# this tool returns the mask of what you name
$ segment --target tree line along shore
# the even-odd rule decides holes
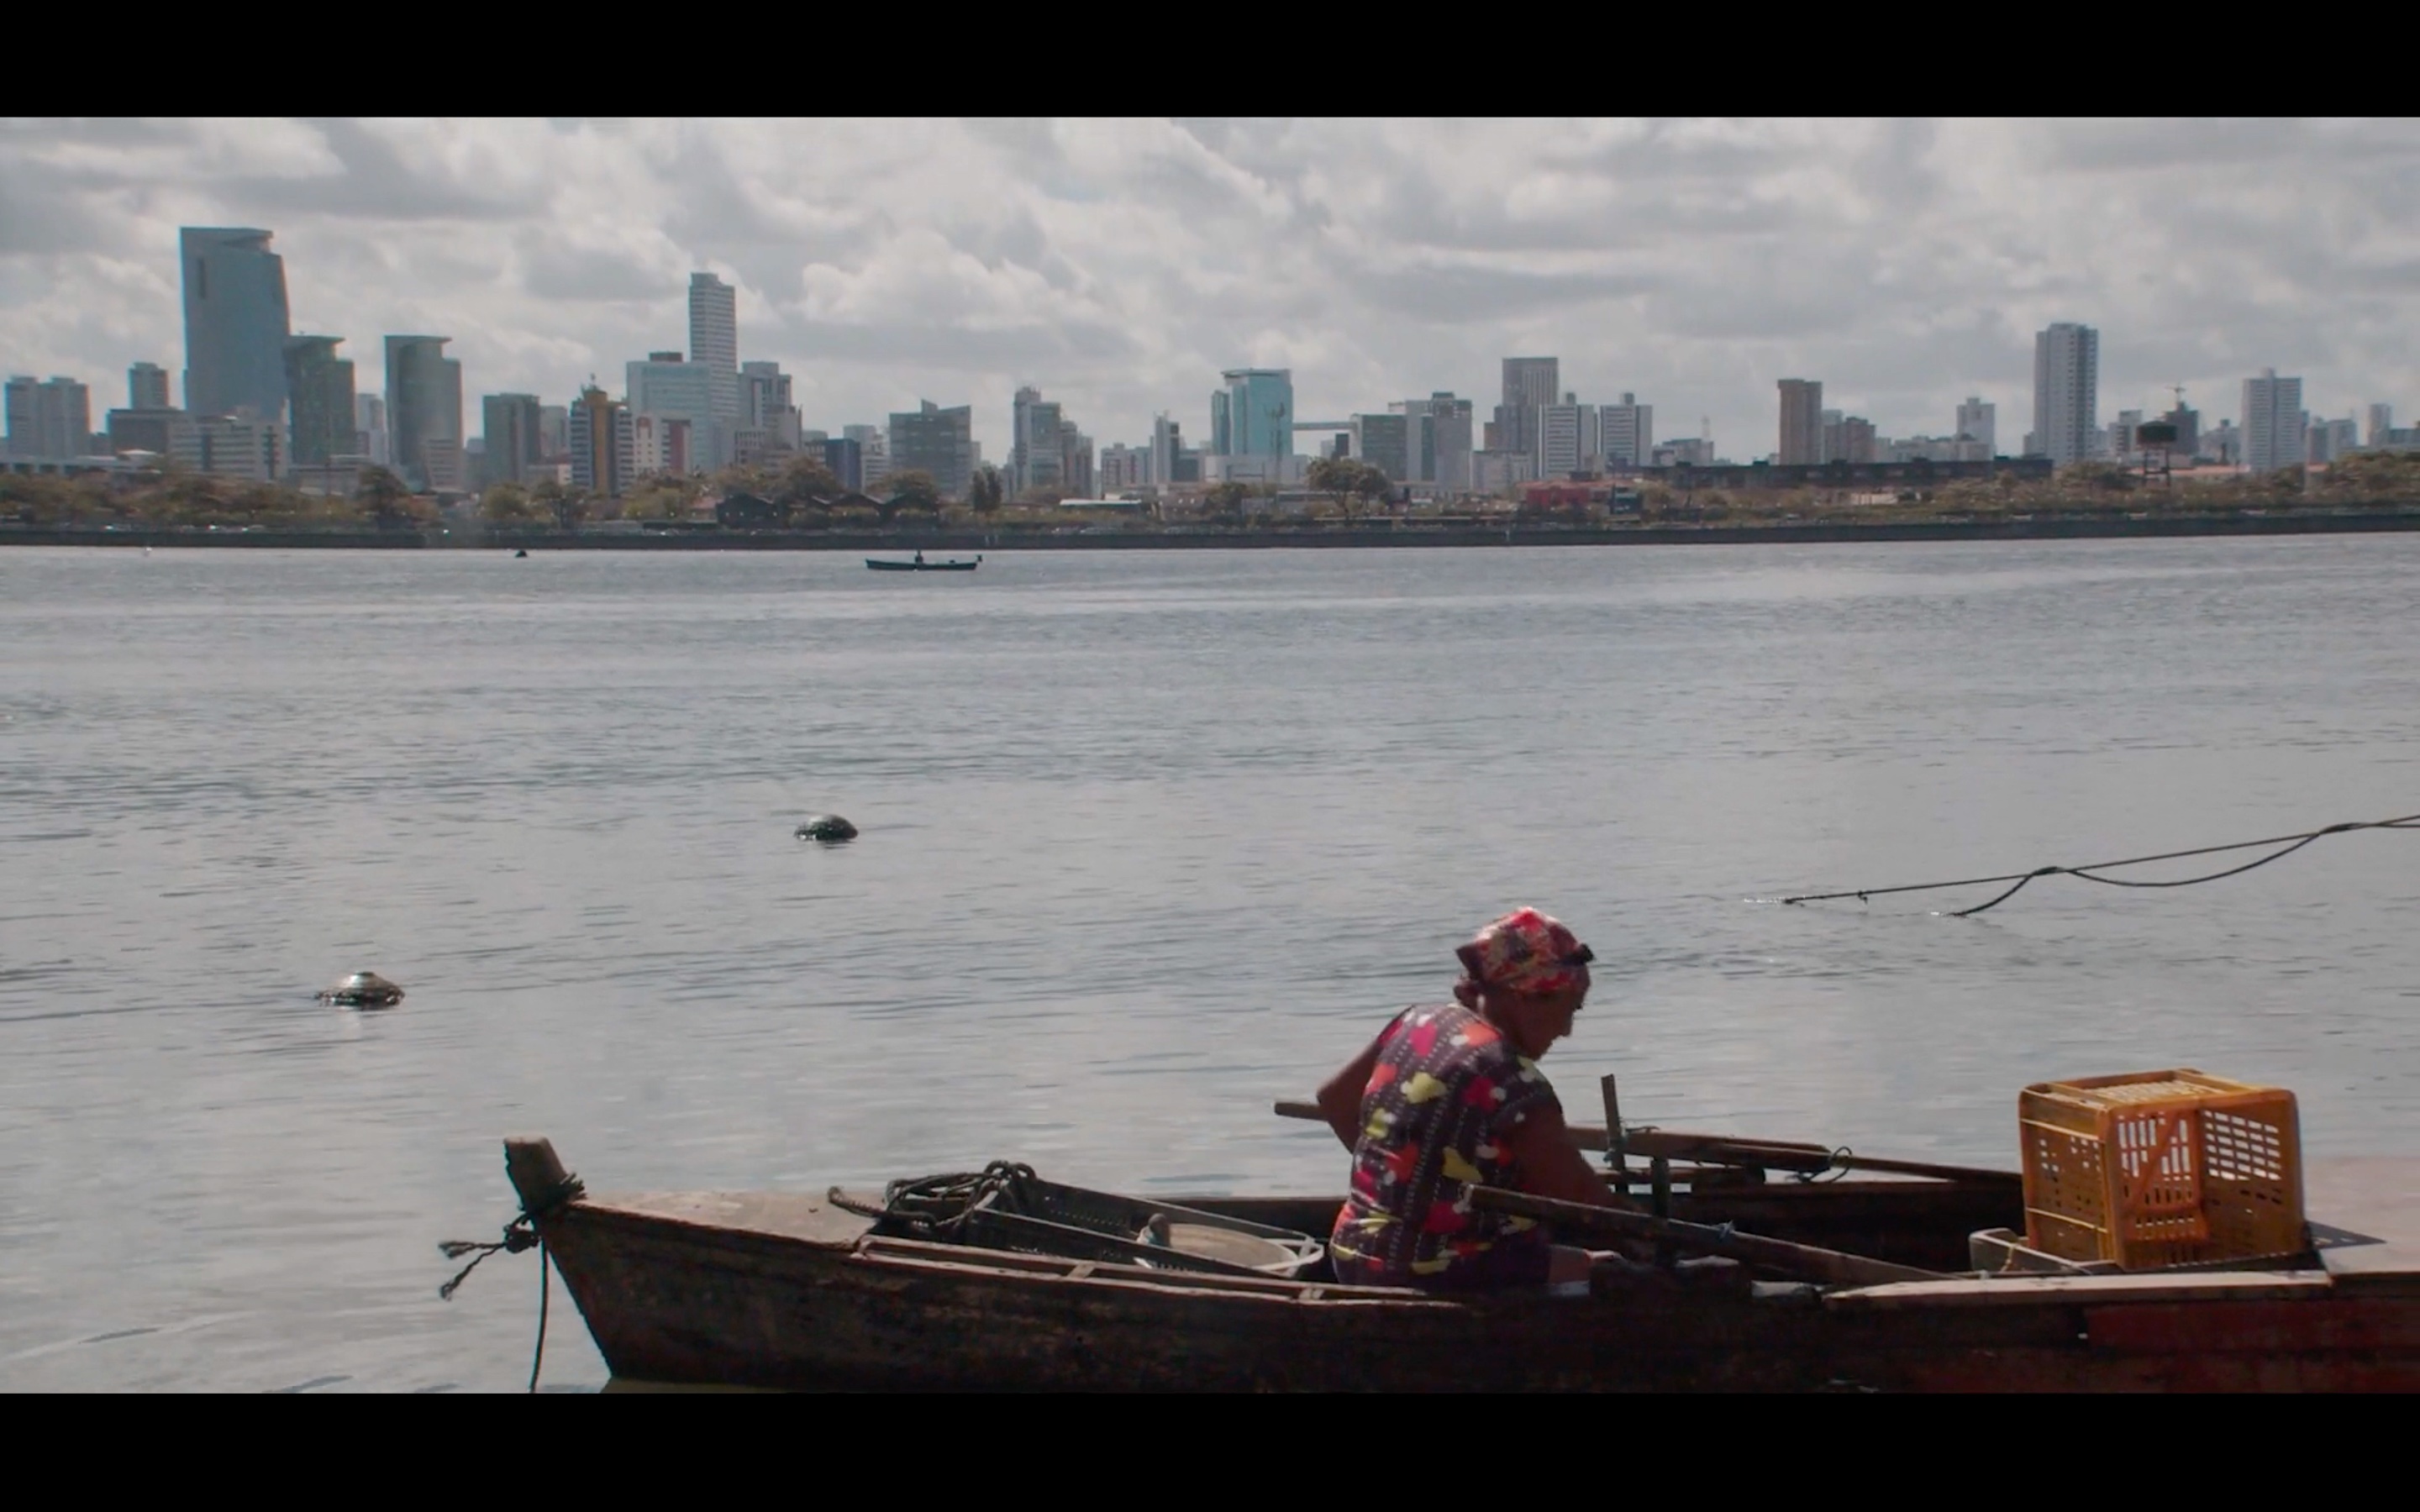
[[[1306,486],[1284,495],[1229,483],[1182,500],[1135,501],[1110,513],[1049,496],[1003,500],[995,475],[978,474],[968,500],[943,499],[923,473],[893,474],[877,498],[847,489],[818,463],[799,458],[780,469],[732,469],[707,477],[647,478],[620,499],[597,499],[548,479],[530,488],[505,483],[457,500],[415,495],[385,469],[365,469],[351,494],[311,493],[286,484],[181,472],[69,476],[0,473],[0,542],[141,536],[148,540],[275,535],[282,545],[413,537],[431,545],[561,540],[704,547],[744,534],[849,548],[898,539],[986,545],[1205,544],[1204,536],[1238,541],[1351,538],[1355,544],[1419,544],[1442,538],[1534,536],[1544,539],[1825,538],[2235,532],[2398,528],[2420,513],[2420,453],[2361,453],[2327,467],[2174,482],[2100,463],[2075,464],[2046,479],[1968,479],[1883,496],[1817,488],[1720,490],[1665,482],[1535,490],[1532,497],[1403,503],[1366,463],[1313,464]]]

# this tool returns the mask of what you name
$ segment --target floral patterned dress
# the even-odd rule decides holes
[[[1548,1273],[1548,1240],[1531,1219],[1475,1211],[1467,1203],[1471,1185],[1515,1186],[1512,1159],[1501,1137],[1521,1122],[1559,1104],[1552,1089],[1533,1063],[1481,1014],[1458,1005],[1407,1009],[1383,1030],[1378,1060],[1363,1094],[1351,1188],[1331,1236],[1330,1249],[1339,1280],[1349,1284],[1408,1285],[1432,1289],[1469,1289],[1544,1283]]]

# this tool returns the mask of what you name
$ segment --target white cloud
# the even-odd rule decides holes
[[[928,398],[974,404],[988,455],[1001,455],[1013,387],[1037,381],[1101,441],[1140,440],[1159,409],[1199,433],[1220,366],[1290,363],[1303,414],[1339,414],[1447,387],[1492,406],[1501,355],[1552,351],[1583,398],[1633,390],[1658,406],[1665,433],[1693,433],[1702,414],[1735,456],[1771,449],[1776,378],[1823,377],[1829,403],[1869,414],[1885,432],[1940,431],[1968,392],[1997,399],[2011,441],[2028,424],[2031,332],[2071,318],[2102,329],[2104,410],[2152,403],[2177,381],[2212,416],[2233,412],[2240,378],[2266,364],[2303,373],[2316,411],[2339,414],[2372,397],[2420,411],[2412,328],[2420,299],[2420,127],[2412,122],[1614,121],[565,122],[439,120],[17,123],[0,127],[0,366],[80,375],[114,404],[131,361],[183,365],[174,248],[179,224],[263,224],[278,233],[298,327],[343,334],[372,390],[386,331],[452,333],[472,393],[527,389],[554,398],[652,348],[684,346],[686,274],[711,268],[740,285],[742,356],[783,361],[813,424],[832,429]]]

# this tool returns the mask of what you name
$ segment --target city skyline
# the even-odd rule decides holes
[[[0,166],[13,202],[0,254],[0,366],[90,383],[97,421],[131,362],[183,366],[178,276],[166,263],[180,226],[267,226],[284,261],[294,331],[335,333],[371,364],[386,333],[451,331],[466,395],[524,392],[566,404],[583,381],[659,348],[694,349],[690,275],[708,270],[734,287],[739,357],[779,363],[808,427],[830,431],[935,403],[970,408],[984,457],[1007,458],[1016,389],[1037,385],[1103,444],[1142,445],[1161,411],[1203,440],[1218,372],[1287,368],[1303,416],[1362,413],[1405,393],[1473,395],[1487,417],[1506,353],[1555,354],[1560,389],[1600,405],[1627,391],[1656,407],[1659,436],[1695,437],[1709,417],[1720,452],[1745,459],[1773,451],[1772,384],[1802,372],[1884,433],[1946,434],[1970,394],[1997,406],[2007,453],[2030,420],[2036,332],[2067,321],[2102,331],[2099,416],[2165,409],[2172,382],[2208,414],[2228,414],[2244,378],[2267,368],[2303,375],[2315,418],[2412,400],[2413,228],[2396,189],[2420,162],[2412,124],[1754,123],[1742,125],[1091,122],[1027,127],[426,123],[416,126],[212,121],[183,127],[22,124],[0,129]]]

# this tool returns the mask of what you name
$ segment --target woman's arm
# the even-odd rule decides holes
[[[1595,1206],[1632,1210],[1636,1205],[1614,1195],[1570,1139],[1559,1106],[1550,1103],[1497,1135],[1512,1156],[1520,1190],[1535,1196]]]
[[[1363,1051],[1318,1088],[1315,1100],[1325,1119],[1349,1152],[1357,1149],[1361,1128],[1360,1111],[1363,1093],[1375,1068],[1388,1033],[1381,1031]]]

